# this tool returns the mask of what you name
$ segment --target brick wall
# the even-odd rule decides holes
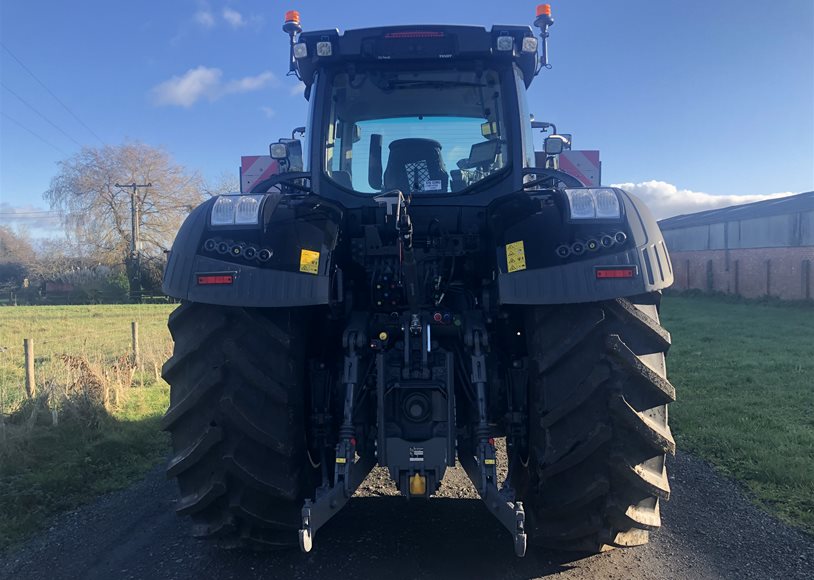
[[[746,298],[759,298],[767,295],[787,300],[814,299],[814,247],[792,247],[670,252],[675,278],[674,288],[680,290],[693,289],[738,294]]]

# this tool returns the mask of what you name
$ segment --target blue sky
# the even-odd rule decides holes
[[[362,1],[177,0],[126,2],[115,0],[3,0],[0,14],[0,77],[0,222],[42,228],[42,214],[20,214],[48,209],[41,197],[60,161],[85,145],[118,144],[129,138],[164,147],[181,163],[211,179],[237,170],[241,155],[267,153],[267,144],[305,122],[306,104],[293,79],[287,76],[287,39],[280,29],[285,9],[300,9],[305,29],[348,28],[404,23],[532,24],[535,2],[438,1],[415,0],[405,3]],[[556,22],[551,31],[550,52],[553,68],[537,78],[529,93],[530,108],[538,120],[553,120],[561,131],[574,134],[574,148],[601,149],[604,183],[622,183],[647,199],[661,216],[756,199],[770,194],[814,190],[814,3],[810,0],[682,0],[564,0],[552,2]],[[63,106],[19,64],[24,64],[67,108]]]

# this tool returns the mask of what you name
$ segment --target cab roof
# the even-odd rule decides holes
[[[440,67],[451,66],[460,61],[487,60],[493,67],[499,63],[516,62],[522,71],[527,87],[537,72],[538,52],[523,52],[523,39],[528,37],[535,38],[530,26],[495,25],[490,30],[477,26],[441,25],[400,25],[349,30],[342,33],[336,29],[302,32],[297,41],[306,45],[306,56],[297,59],[298,70],[303,81],[309,86],[313,81],[313,76],[318,68],[334,66],[352,62],[375,62],[398,69],[409,62],[436,62]],[[511,50],[498,50],[498,37],[513,37]],[[317,47],[318,43],[330,43],[330,55],[326,55],[325,44],[320,54]]]

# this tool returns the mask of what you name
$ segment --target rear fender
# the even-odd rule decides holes
[[[263,200],[261,224],[254,226],[211,226],[210,214],[216,198],[209,200],[192,211],[181,227],[172,246],[163,281],[163,291],[174,298],[217,305],[257,307],[288,307],[329,304],[332,266],[332,252],[336,244],[341,212],[327,204],[311,199],[316,196],[289,198],[281,194],[269,193]],[[271,256],[262,262],[257,256],[261,250],[268,250]],[[213,274],[224,275],[216,279],[225,283],[207,284]],[[219,251],[226,247],[228,252]]]
[[[662,234],[652,213],[639,198],[616,188],[622,207],[622,220],[598,222],[576,222],[567,220],[564,194],[558,192],[535,199],[531,195],[524,201],[517,199],[517,210],[498,207],[493,210],[493,218],[497,225],[497,252],[499,301],[503,304],[556,304],[588,302],[636,295],[668,288],[673,282],[672,266]],[[615,243],[610,247],[601,246],[595,250],[586,250],[580,255],[572,254],[564,258],[557,254],[558,247],[600,240],[605,235],[612,235],[622,231],[627,240],[623,243]],[[608,271],[618,267],[629,272],[632,266],[633,277],[608,277]]]

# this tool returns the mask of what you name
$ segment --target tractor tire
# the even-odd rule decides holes
[[[667,405],[675,399],[675,390],[666,378],[665,354],[670,345],[670,334],[659,325],[659,292],[633,298],[593,303],[534,308],[526,320],[530,363],[529,390],[529,460],[524,503],[528,515],[530,542],[551,548],[592,552],[647,543],[649,532],[660,527],[659,499],[669,499],[670,489],[665,468],[666,453],[675,453],[675,443],[668,425]]]
[[[163,428],[171,433],[173,453],[167,468],[168,477],[176,478],[181,493],[175,512],[192,517],[192,536],[217,538],[223,547],[271,548],[296,545],[303,498],[313,496],[315,478],[307,453],[304,375],[304,324],[298,311],[291,309],[247,309],[186,302],[171,314],[168,325],[175,343],[173,355],[165,364],[161,373],[171,387],[170,406],[163,420]]]

